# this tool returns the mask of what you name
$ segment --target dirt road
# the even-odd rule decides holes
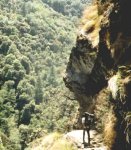
[[[90,146],[85,147],[82,140],[83,138],[82,139],[83,135],[83,131],[81,130],[76,130],[72,131],[66,134],[65,137],[66,139],[70,140],[77,145],[78,149],[79,150],[107,150],[107,149],[104,145],[102,141],[103,141],[102,136],[98,134],[95,130],[91,130],[90,132],[91,136],[91,146],[89,147]],[[87,135],[86,134],[86,138],[87,139]],[[88,144],[88,142],[86,139],[86,141]]]

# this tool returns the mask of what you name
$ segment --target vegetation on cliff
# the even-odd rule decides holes
[[[129,150],[131,147],[131,96],[130,92],[131,90],[131,80],[130,76],[131,66],[131,50],[130,52],[131,44],[131,19],[129,15],[131,12],[131,1],[129,0],[124,1],[120,0],[96,0],[94,4],[88,7],[84,15],[83,19],[83,23],[77,37],[76,46],[72,49],[66,72],[66,76],[64,79],[66,85],[74,94],[79,102],[81,109],[80,115],[84,111],[95,112],[97,120],[97,127],[104,133],[105,137],[105,142],[110,150]]]

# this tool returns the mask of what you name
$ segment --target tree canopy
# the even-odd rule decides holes
[[[66,0],[15,0],[1,0],[0,3],[0,137],[2,142],[0,145],[0,149],[16,150],[23,149],[34,139],[40,135],[44,129],[48,132],[50,132],[54,130],[65,131],[68,125],[70,124],[69,121],[73,116],[76,109],[77,103],[69,99],[71,93],[65,89],[62,79],[69,55],[70,50],[73,46],[75,42],[75,38],[76,29],[72,18],[78,19],[83,8],[89,1],[76,0],[72,1]]]

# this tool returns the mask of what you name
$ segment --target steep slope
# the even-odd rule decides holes
[[[131,81],[130,79],[131,77],[130,73],[131,67],[131,54],[130,50],[131,44],[131,18],[129,14],[131,13],[131,1],[129,0],[122,1],[122,0],[101,0],[97,1],[85,11],[82,20],[82,24],[80,28],[80,31],[77,37],[76,46],[72,49],[69,61],[64,79],[66,86],[72,91],[73,91],[80,105],[80,116],[84,111],[95,112],[96,116],[101,123],[100,126],[104,126],[105,136],[105,142],[110,150],[129,150],[131,146],[131,108],[130,93],[131,89],[130,85]],[[104,124],[102,121],[105,117]],[[100,106],[103,109],[103,110],[100,110]],[[106,112],[105,108],[108,109]]]
[[[77,0],[73,1],[67,0],[42,0],[42,1],[51,7],[56,11],[63,14],[63,15],[68,16],[69,16],[69,19],[76,21],[77,18],[81,16],[83,9],[93,1],[91,0]]]
[[[64,71],[69,51],[73,45],[75,40],[75,29],[74,24],[61,14],[56,12],[40,0],[2,0],[0,3],[0,146],[9,150],[23,150],[29,142],[46,133],[42,130],[50,131],[57,130],[63,131],[69,123],[68,121],[68,117],[72,117],[75,106],[76,103],[71,101],[63,95],[69,96],[70,94],[65,88],[61,77]]]
[[[26,150],[66,150],[64,149],[73,150],[77,150],[77,148],[74,143],[70,140],[66,139],[62,134],[54,132],[55,133],[52,133],[46,136],[36,140],[37,141],[32,142]]]

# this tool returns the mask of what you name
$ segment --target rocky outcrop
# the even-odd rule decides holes
[[[131,81],[131,16],[130,18],[131,10],[131,0],[100,0],[97,1],[87,8],[83,14],[83,18],[81,19],[81,23],[80,30],[77,36],[76,46],[72,48],[68,65],[66,71],[66,75],[64,78],[65,84],[74,94],[79,102],[81,108],[81,112],[86,111],[92,112],[94,110],[96,102],[95,100],[103,89],[108,89],[109,100],[112,111],[115,118],[115,123],[111,126],[115,132],[114,136],[114,140],[108,145],[109,149],[116,150],[126,150],[130,149],[131,145]],[[108,132],[108,130],[105,131]]]

